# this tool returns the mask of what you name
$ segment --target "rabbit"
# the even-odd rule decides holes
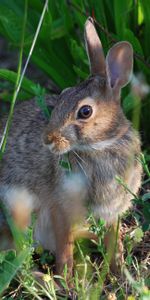
[[[142,169],[139,159],[141,148],[140,138],[123,113],[120,102],[121,89],[130,82],[133,66],[133,50],[131,44],[125,41],[116,43],[109,51],[105,59],[101,43],[95,28],[93,19],[89,17],[85,24],[85,43],[90,66],[90,74],[87,79],[76,86],[65,89],[55,100],[49,96],[45,99],[47,106],[53,106],[53,110],[49,121],[45,118],[34,99],[28,102],[18,103],[15,108],[14,116],[3,159],[0,163],[0,198],[8,208],[21,227],[26,227],[30,222],[30,216],[32,211],[36,212],[37,218],[34,231],[35,239],[41,243],[43,247],[56,254],[56,272],[62,274],[65,263],[70,277],[73,267],[73,247],[75,238],[79,236],[88,236],[87,231],[81,230],[90,209],[95,218],[103,218],[109,228],[105,241],[106,245],[112,252],[111,261],[115,261],[115,242],[118,218],[131,207],[132,194],[127,190],[116,179],[117,175],[136,196],[141,184]],[[71,171],[65,170],[60,163],[61,158],[67,153],[71,167]],[[1,126],[1,136],[3,131],[6,118],[3,118]],[[15,212],[19,204],[19,209]],[[118,237],[118,246],[120,240]]]

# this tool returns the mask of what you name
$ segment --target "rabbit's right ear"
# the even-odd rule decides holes
[[[133,65],[133,49],[130,43],[126,42],[122,41],[124,42],[119,42],[112,47],[109,51],[106,58],[106,65],[108,81],[112,89],[120,89],[126,85],[130,81],[132,73]]]
[[[91,75],[99,75],[106,76],[106,72],[105,59],[103,52],[102,45],[95,28],[93,19],[90,17],[89,17],[85,24],[85,38],[87,53],[89,58]]]

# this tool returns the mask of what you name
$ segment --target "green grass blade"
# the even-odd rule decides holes
[[[12,83],[16,83],[17,77],[17,73],[13,71],[4,69],[0,69],[0,78],[8,81]],[[36,84],[35,84],[30,80],[24,77],[23,82],[22,80],[21,88],[25,91],[33,96],[34,94],[35,96],[34,92],[34,88],[36,87]]]
[[[18,70],[17,75],[15,87],[13,98],[11,104],[9,115],[7,121],[2,138],[0,146],[0,159],[1,159],[4,153],[6,145],[7,139],[13,116],[13,114],[15,103],[16,102],[18,86],[20,78],[22,64],[23,50],[25,35],[25,29],[27,17],[27,14],[28,0],[25,0],[24,17],[23,21],[22,34],[21,42],[20,53],[18,66]]]
[[[1,159],[3,155],[5,150],[7,139],[13,116],[13,113],[16,100],[22,83],[28,64],[31,56],[37,39],[42,23],[47,6],[48,2],[48,0],[46,0],[44,5],[43,9],[39,22],[32,45],[26,62],[23,70],[21,74],[22,58],[23,54],[23,50],[25,35],[25,29],[27,17],[27,12],[28,0],[26,0],[25,3],[25,10],[23,23],[23,27],[21,45],[20,54],[18,67],[17,78],[14,93],[10,109],[9,115],[7,121],[2,138],[0,146],[0,157]]]

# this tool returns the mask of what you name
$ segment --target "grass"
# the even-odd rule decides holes
[[[125,258],[125,264],[121,275],[117,276],[113,275],[109,269],[109,263],[104,246],[103,240],[106,229],[103,221],[96,222],[90,215],[91,229],[98,234],[99,238],[98,244],[85,240],[76,241],[74,252],[74,275],[72,279],[73,288],[69,288],[66,278],[66,268],[64,272],[64,276],[60,279],[63,289],[57,284],[58,276],[53,275],[54,257],[40,247],[33,249],[33,224],[25,234],[16,228],[12,220],[5,210],[5,214],[11,234],[11,239],[15,245],[16,250],[0,251],[0,287],[1,299],[9,300],[16,299],[88,299],[92,300],[99,299],[125,299],[132,300],[137,299],[146,300],[150,299],[150,273],[149,269],[150,259],[149,236],[150,222],[150,171],[149,167],[150,155],[148,148],[149,125],[146,119],[149,103],[148,99],[139,102],[139,96],[127,88],[123,94],[123,104],[124,110],[136,128],[145,128],[145,144],[144,153],[141,157],[144,173],[143,183],[139,197],[133,200],[133,210],[126,213],[122,221],[122,234],[124,238]],[[3,101],[7,101],[11,97],[11,109],[1,149],[1,156],[3,155],[13,115],[13,110],[17,97],[21,99],[20,89],[27,100],[32,96],[36,96],[38,104],[42,107],[47,117],[49,117],[43,101],[46,90],[24,76],[25,71],[21,71],[23,52],[27,57],[26,67],[30,59],[61,88],[74,84],[87,76],[88,64],[82,45],[82,40],[79,32],[75,30],[75,23],[82,33],[83,25],[86,18],[86,10],[90,14],[94,14],[98,22],[98,27],[101,31],[101,36],[105,51],[113,40],[127,39],[133,44],[136,60],[136,71],[142,70],[145,75],[145,81],[149,83],[149,36],[150,20],[149,11],[146,2],[138,1],[137,7],[134,1],[125,1],[120,6],[120,1],[82,1],[61,1],[45,1],[45,9],[48,5],[48,10],[43,10],[42,1],[5,1],[0,2],[0,33],[7,38],[13,47],[20,45],[20,55],[17,72],[0,68],[0,77],[16,85],[12,96],[9,92],[4,96]],[[60,163],[67,168],[66,160]],[[1,239],[7,240],[7,236],[3,235]],[[42,28],[41,24],[39,20],[43,20]],[[19,25],[23,23],[23,27]],[[99,4],[101,9],[98,9]]]
[[[5,210],[5,215],[15,243],[16,250],[0,251],[0,290],[2,299],[46,299],[80,299],[139,299],[144,300],[150,298],[150,292],[148,288],[150,285],[150,270],[149,272],[150,257],[149,238],[150,240],[149,227],[149,206],[150,194],[145,186],[150,178],[147,162],[149,155],[142,156],[141,161],[147,174],[142,186],[140,197],[136,197],[133,201],[133,210],[128,212],[123,216],[122,225],[122,234],[124,242],[125,256],[125,263],[122,269],[122,275],[114,276],[109,268],[109,259],[104,247],[104,235],[106,231],[105,224],[101,219],[97,223],[90,214],[89,221],[91,225],[90,229],[98,235],[99,239],[98,243],[86,240],[78,240],[75,245],[74,254],[74,275],[71,279],[73,287],[69,288],[66,278],[66,270],[65,268],[63,278],[53,275],[55,261],[53,256],[49,252],[45,251],[39,246],[33,248],[34,243],[33,238],[33,233],[34,217],[33,224],[25,234],[16,228],[11,218]],[[58,277],[61,284],[61,288],[57,283]],[[3,239],[7,240],[7,236],[3,235]]]
[[[66,269],[64,272],[64,277],[60,279],[63,288],[60,289],[56,282],[57,276],[53,274],[54,259],[49,253],[38,247],[33,256],[32,237],[32,228],[28,229],[27,236],[22,236],[22,247],[17,255],[13,249],[7,252],[1,252],[1,279],[7,277],[8,281],[13,278],[10,285],[3,293],[2,299],[34,299],[54,299],[76,299],[75,296],[79,299],[149,299],[150,295],[148,288],[149,284],[149,265],[150,261],[149,252],[149,232],[144,232],[142,228],[142,223],[140,219],[143,215],[139,215],[135,209],[133,212],[128,212],[124,218],[122,225],[122,233],[124,237],[125,257],[125,263],[122,274],[117,277],[112,274],[107,263],[106,257],[107,257],[103,244],[104,233],[106,230],[102,220],[97,223],[91,218],[92,229],[98,233],[99,237],[99,241],[97,245],[87,240],[80,240],[76,243],[74,252],[75,262],[74,275],[71,280],[74,286],[70,290],[66,278]]]

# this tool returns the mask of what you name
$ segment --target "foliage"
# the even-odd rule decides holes
[[[122,40],[127,40],[132,43],[135,54],[135,72],[144,74],[146,82],[149,83],[150,73],[149,52],[150,44],[149,40],[150,22],[150,16],[147,1],[138,0],[138,1],[133,0],[120,2],[119,0],[108,1],[98,0],[93,0],[83,1],[79,0],[65,1],[67,0],[55,1],[49,0],[48,4],[48,8],[44,17],[43,24],[37,39],[35,48],[32,54],[31,61],[62,89],[66,87],[74,85],[82,79],[86,78],[89,71],[87,57],[83,44],[83,33],[84,23],[88,15],[93,15],[97,22],[97,27],[103,44],[105,55],[113,43]],[[0,33],[7,38],[11,47],[19,48],[22,32],[22,22],[24,15],[24,1],[14,0],[1,0],[0,7]],[[148,97],[140,103],[136,102],[128,87],[123,90],[123,106],[128,116],[132,119],[132,113],[135,106],[142,105],[142,110],[140,117],[140,128],[144,128],[144,142],[148,141],[150,137],[150,124],[148,121],[148,112],[150,108],[150,103]],[[24,55],[28,55],[43,7],[41,0],[32,0],[28,2],[28,12],[25,37],[24,50]],[[34,93],[32,86],[34,85],[33,78],[31,83],[25,78],[21,88],[26,92],[26,98],[31,97]],[[6,70],[0,70],[0,78],[13,82],[15,77],[14,72]],[[141,80],[138,85],[142,85]]]

